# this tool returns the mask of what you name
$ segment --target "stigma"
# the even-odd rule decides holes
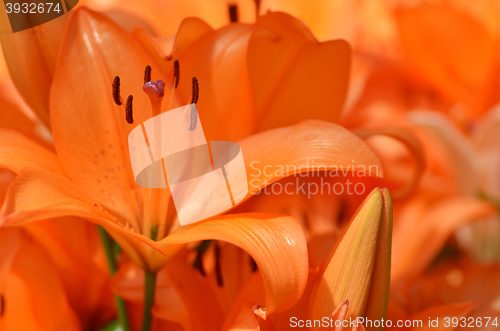
[[[143,89],[150,98],[155,98],[162,99],[164,95],[165,84],[164,81],[160,80],[156,80],[154,81],[150,81],[144,84]]]
[[[153,116],[159,115],[161,112],[161,103],[163,99],[164,93],[165,85],[164,81],[160,80],[151,81],[147,82],[143,85],[143,89],[149,97],[151,102]]]

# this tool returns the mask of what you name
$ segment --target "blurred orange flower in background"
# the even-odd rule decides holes
[[[500,317],[500,290],[496,284],[500,251],[500,161],[498,95],[498,53],[500,4],[495,0],[482,0],[473,5],[460,0],[444,1],[371,0],[311,1],[249,0],[185,1],[85,0],[68,14],[28,30],[12,34],[6,12],[1,14],[1,40],[5,61],[0,67],[0,152],[2,208],[0,218],[0,328],[7,330],[96,330],[118,328],[125,330],[281,330],[326,327],[313,321],[365,318],[348,329],[382,330],[365,320],[392,321],[386,328],[403,328],[397,321],[423,320],[423,326],[404,326],[415,330],[428,327],[428,319],[440,318],[440,329],[445,318]],[[199,81],[198,111],[207,139],[237,141],[244,156],[249,185],[246,200],[225,214],[181,227],[169,190],[141,188],[135,183],[127,151],[127,136],[133,128],[126,120],[124,106],[113,103],[112,80],[118,75],[122,95],[133,95],[133,122],[141,123],[157,114],[150,97],[142,91],[145,66],[152,67],[152,79],[166,82],[161,113],[191,103],[193,76]],[[362,185],[363,193],[323,192],[324,186]],[[273,193],[276,186],[306,186],[308,193]],[[93,223],[103,226],[112,240],[101,230],[102,246]],[[180,72],[174,72],[174,60],[179,62]],[[288,166],[295,171],[278,171]]]

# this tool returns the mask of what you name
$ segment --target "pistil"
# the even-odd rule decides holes
[[[152,218],[151,220],[149,237],[154,240],[160,239],[162,238],[157,238],[158,228],[165,215],[161,215],[161,210],[160,205],[163,200],[164,194],[161,193],[162,189],[149,189],[152,212]],[[147,81],[143,87],[144,92],[149,96],[151,102],[152,118],[161,114],[161,105],[164,93],[165,84],[163,80]],[[153,136],[155,149],[152,155],[162,155],[161,120],[157,119],[153,121]],[[155,183],[165,180],[165,178],[153,178]],[[149,65],[146,69],[146,78],[148,71],[150,77],[151,71]],[[159,172],[154,172],[154,177],[159,176]],[[145,227],[146,230],[149,227]]]

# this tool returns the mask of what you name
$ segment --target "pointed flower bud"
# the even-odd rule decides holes
[[[392,204],[390,195],[387,189],[377,188],[368,195],[344,231],[322,269],[322,276],[311,304],[311,310],[312,318],[319,319],[329,315],[345,300],[349,300],[349,310],[347,318],[363,317],[371,321],[385,319],[388,305],[390,278],[390,269],[392,230]],[[365,324],[367,331],[378,329]]]

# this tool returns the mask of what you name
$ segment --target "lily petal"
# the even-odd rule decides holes
[[[199,272],[186,262],[184,254],[180,254],[166,263],[164,267],[157,274],[157,287],[155,297],[155,305],[152,313],[159,319],[178,322],[188,331],[194,331],[198,330],[211,331],[220,330],[224,315],[221,305],[217,298],[218,285],[213,284],[207,279],[201,276]],[[129,263],[121,267],[113,279],[115,292],[124,299],[142,303],[144,294],[144,272],[133,263]]]
[[[239,142],[245,160],[250,193],[255,193],[260,189],[284,177],[299,173],[321,169],[357,171],[375,177],[383,177],[381,162],[368,145],[357,136],[340,126],[332,123],[309,120],[289,127],[270,130],[249,137]]]
[[[221,216],[217,219],[198,223],[188,226],[160,241],[161,245],[182,244],[195,241],[212,239],[225,241],[238,246],[249,253],[255,260],[264,278],[266,293],[266,306],[267,314],[288,309],[294,305],[300,298],[306,286],[308,267],[306,242],[300,225],[295,219],[289,216],[270,214],[237,214]]]
[[[415,135],[403,128],[391,127],[393,128],[384,128],[369,130],[357,130],[353,132],[364,139],[374,135],[382,135],[390,137],[402,143],[406,147],[413,157],[415,163],[415,167],[413,175],[409,183],[402,189],[392,194],[392,197],[396,199],[404,197],[410,194],[417,186],[424,171],[425,165],[422,147]]]
[[[211,140],[227,139],[235,141],[243,138],[256,131],[262,131],[277,127],[295,124],[306,119],[318,119],[328,121],[338,121],[346,97],[349,75],[351,51],[347,42],[340,40],[319,43],[305,26],[297,19],[285,13],[270,13],[259,18],[255,24],[250,25],[244,24],[230,25],[214,30],[194,18],[185,19],[179,27],[172,52],[168,57],[179,60],[181,68],[181,76],[188,77],[196,76],[200,83],[201,95],[198,110],[203,123],[206,136]],[[136,31],[135,35],[145,44],[147,49],[161,52],[165,58],[165,48],[160,40],[145,36],[145,31]],[[176,92],[182,105],[190,100],[191,86],[181,82]]]
[[[242,306],[240,311],[234,323],[227,331],[260,331],[259,322],[257,317],[252,310],[244,306]]]
[[[191,36],[183,23],[180,28],[179,33],[184,33],[176,39],[172,56],[180,62],[181,77],[197,77],[200,85],[200,97],[197,107],[206,137],[210,140],[227,140],[236,141],[249,135],[254,131],[256,124],[256,110],[247,65],[248,44],[255,28],[249,25],[228,25],[204,34],[186,50],[181,44],[188,43],[198,35]],[[192,87],[189,79],[181,79],[176,92],[179,96],[179,104],[174,107],[188,104],[191,98]]]
[[[356,23],[358,19],[355,14],[360,9],[357,2],[345,0],[336,1],[322,0],[317,0],[311,3],[299,0],[262,0],[260,3],[260,15],[270,11],[281,11],[289,13],[301,19],[311,30],[319,40],[328,40],[336,38],[340,38],[352,41],[356,27]]]
[[[110,287],[109,272],[99,236],[95,225],[82,219],[74,218],[59,218],[39,222],[35,222],[18,227],[12,227],[7,230],[21,228],[32,238],[37,242],[39,249],[44,251],[55,267],[59,272],[69,304],[80,318],[83,331],[93,326],[104,325],[115,315],[115,305]]]
[[[255,315],[254,311],[251,309],[262,305],[262,302],[265,302],[266,298],[265,290],[265,286],[261,272],[259,271],[252,276],[239,293],[237,297],[234,301],[232,306],[226,316],[222,330],[227,330],[236,323],[241,314],[242,307],[249,309]],[[269,319],[266,313],[266,320],[270,320]]]
[[[478,193],[479,171],[475,148],[467,137],[454,126],[447,117],[439,113],[428,111],[415,111],[408,114],[410,121],[414,124],[422,127],[429,131],[438,142],[447,155],[450,160],[450,165],[454,167],[455,172],[461,185],[464,194],[474,195]]]
[[[202,20],[196,17],[190,17],[183,20],[179,26],[175,36],[171,37],[152,37],[146,30],[138,28],[132,33],[135,38],[145,46],[151,54],[157,52],[165,59],[172,59],[174,51],[177,58],[180,57],[197,41],[206,34],[214,30],[209,25]],[[151,48],[152,45],[155,49]]]
[[[470,16],[444,5],[439,6],[421,5],[413,8],[397,11],[396,18],[402,43],[409,57],[416,72],[429,82],[454,99],[470,105],[486,77],[493,60],[495,48],[495,39],[481,24]]]
[[[274,315],[269,316],[269,320],[273,321],[273,324],[277,330],[286,330],[291,328],[290,323],[292,317],[295,317],[299,320],[305,320],[310,319],[308,308],[309,308],[310,300],[314,297],[316,288],[321,278],[319,270],[315,269],[309,269],[309,272],[306,289],[305,289],[304,293],[298,302],[290,309],[284,312]]]
[[[74,183],[63,177],[45,170],[32,168],[27,168],[20,172],[10,186],[1,213],[1,225],[12,225],[65,216],[76,216],[104,226],[113,237],[138,265],[146,269],[157,270],[168,257],[161,254],[166,254],[160,245],[144,236],[133,231],[128,227],[122,225],[91,197],[81,191]],[[175,251],[174,246],[169,248],[172,255]]]
[[[248,45],[248,69],[259,117],[258,126],[258,132],[277,127],[291,125],[307,119],[316,119],[335,122],[339,119],[347,93],[351,56],[351,50],[349,44],[343,40],[336,40],[319,43],[305,25],[294,17],[284,13],[269,13],[256,20],[255,27],[262,29],[256,31]]]
[[[2,11],[1,18],[0,16],[2,32],[0,38],[5,59],[13,80],[24,99],[45,125],[50,129],[49,108],[49,93],[56,65],[57,58],[65,24],[67,19],[67,14],[48,22],[26,30],[12,33],[6,11]]]
[[[28,167],[40,168],[54,172],[64,176],[65,173],[60,164],[55,154],[27,138],[22,134],[14,130],[4,129],[0,128],[0,166],[9,169],[15,173],[19,173],[23,168]]]
[[[223,314],[217,300],[212,287],[194,268],[180,257],[177,256],[171,260],[158,272],[153,313],[157,318],[181,324],[186,331],[197,331],[195,330],[212,331],[220,330],[222,323]],[[115,292],[121,297],[127,300],[137,302],[144,302],[144,271],[133,263],[128,263],[121,267],[113,279]]]
[[[118,106],[112,101],[111,84],[115,76],[121,77],[121,93],[134,96],[134,119],[138,124],[151,117],[151,108],[149,98],[142,90],[144,71],[147,65],[151,65],[156,69],[153,74],[165,78],[154,64],[155,60],[136,42],[132,36],[105,16],[81,7],[74,10],[67,24],[67,31],[61,45],[61,50],[51,90],[51,118],[55,146],[62,165],[71,179],[115,214],[138,229],[139,209],[139,201],[127,151],[127,139],[129,132],[135,127],[128,124],[125,119],[125,109]]]
[[[216,298],[214,290],[202,276],[190,265],[178,258],[174,258],[167,263],[164,270],[169,281],[176,290],[177,294],[185,305],[188,312],[189,326],[188,330],[195,330],[215,331],[219,330],[223,322],[223,312]],[[162,304],[169,301],[168,297],[159,295],[162,297],[155,303],[153,313],[158,316],[172,315],[165,309],[161,309]]]
[[[398,223],[394,230],[392,265],[392,278],[396,279],[404,276],[409,277],[418,276],[432,260],[443,246],[451,234],[459,227],[470,222],[493,214],[497,211],[494,206],[475,198],[469,197],[458,197],[446,199],[433,206],[433,199],[423,197],[412,202],[401,212]],[[430,236],[433,240],[429,241]]]
[[[497,199],[500,199],[500,180],[497,179],[500,172],[500,153],[498,152],[500,149],[500,107],[496,107],[483,116],[474,128],[473,135],[473,140],[480,153],[479,157],[481,162],[481,187],[485,192],[488,195]]]
[[[13,255],[10,259],[11,263],[8,269],[3,269],[4,265],[0,265],[0,292],[2,296],[2,303],[6,308],[2,309],[3,315],[0,321],[0,329],[5,330],[43,330],[48,328],[52,330],[81,330],[80,321],[68,302],[65,293],[62,281],[48,256],[33,242],[26,240],[17,247],[0,247],[0,253],[3,257],[7,249]],[[2,243],[10,241],[4,239],[15,236],[15,231],[21,232],[17,229],[2,229]]]
[[[169,36],[174,34],[184,18],[198,17],[215,28],[221,27],[230,23],[229,18],[229,5],[238,5],[239,22],[252,22],[256,16],[255,7],[251,0],[216,0],[208,2],[201,0],[187,0],[161,1],[155,0],[146,2],[138,0],[120,1],[120,7],[123,11],[132,13],[151,23],[160,36]]]
[[[36,121],[35,117],[24,101],[11,80],[6,78],[0,78],[0,95],[1,111],[0,126],[3,128],[8,128],[20,130],[21,129],[27,130],[31,132],[35,131]]]

